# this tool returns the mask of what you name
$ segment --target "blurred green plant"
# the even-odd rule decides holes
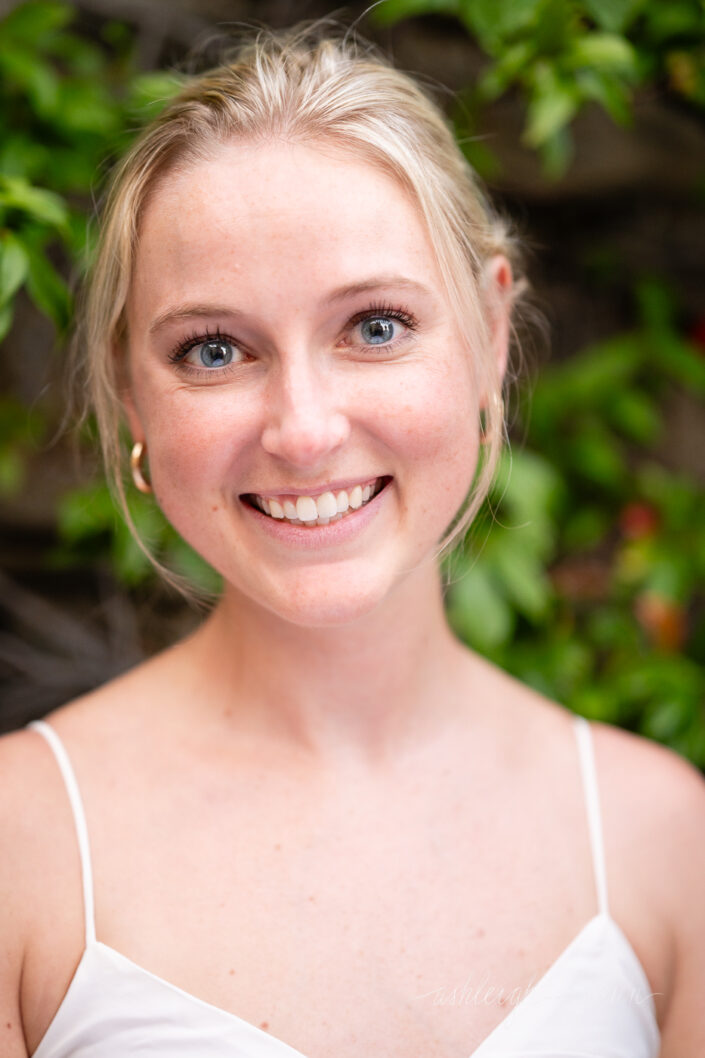
[[[705,769],[705,497],[699,484],[658,465],[654,449],[664,429],[664,406],[671,394],[682,388],[699,399],[705,397],[705,350],[678,334],[676,307],[664,285],[645,279],[636,290],[637,328],[575,355],[568,362],[541,372],[530,401],[525,393],[521,413],[527,437],[527,449],[505,456],[487,508],[462,549],[448,560],[450,622],[465,641],[532,686],[589,717],[621,725],[666,742]]]
[[[635,87],[646,84],[657,85],[696,108],[705,108],[705,9],[701,0],[668,0],[667,4],[644,0],[384,0],[371,14],[383,26],[421,15],[440,15],[456,18],[490,60],[478,82],[466,91],[458,130],[473,162],[486,172],[498,164],[485,145],[474,143],[463,126],[466,116],[513,89],[519,92],[526,105],[526,119],[523,136],[525,145],[540,152],[547,173],[556,177],[564,172],[572,156],[571,122],[587,103],[598,103],[618,124],[627,125],[631,119],[631,105]]]
[[[139,548],[126,522],[118,512],[115,499],[104,480],[70,491],[61,499],[57,514],[60,545],[53,553],[52,563],[59,567],[107,556],[114,573],[120,581],[131,588],[154,580],[155,571],[145,552]],[[152,499],[142,494],[130,495],[130,515],[139,537],[155,556],[171,570],[188,580],[203,592],[214,594],[221,590],[220,578],[204,560],[189,547],[166,520]]]
[[[53,322],[60,345],[66,336],[72,316],[72,301],[65,275],[84,269],[89,254],[90,200],[110,159],[116,157],[143,121],[175,90],[178,80],[169,73],[135,74],[131,34],[118,23],[106,23],[97,43],[70,29],[77,12],[68,4],[52,0],[33,0],[16,6],[0,23],[0,342],[10,333],[17,298],[24,290],[39,311]],[[12,495],[23,486],[27,453],[27,422],[15,405],[3,405],[0,438],[0,495]],[[42,431],[37,424],[45,412],[38,402],[32,412],[34,438]]]

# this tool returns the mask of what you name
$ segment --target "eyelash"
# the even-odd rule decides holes
[[[378,317],[396,320],[404,324],[409,331],[413,331],[418,327],[418,322],[411,312],[404,307],[387,303],[375,303],[350,318],[345,326],[347,331],[367,319]],[[180,341],[169,355],[169,361],[177,365],[182,365],[188,353],[199,345],[211,341],[222,341],[237,346],[238,342],[231,336],[218,329],[201,332],[194,332]],[[200,368],[189,365],[189,371],[204,375],[211,375],[228,368],[214,369]],[[400,339],[396,338],[390,342],[379,345],[378,349],[389,349],[395,346]]]
[[[237,344],[233,338],[216,328],[216,330],[212,331],[207,329],[205,332],[195,332],[181,340],[169,355],[169,360],[173,363],[179,364],[193,348],[210,341],[221,341],[228,342],[234,345]]]

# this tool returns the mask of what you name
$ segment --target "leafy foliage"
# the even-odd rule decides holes
[[[645,83],[660,83],[677,97],[696,107],[705,107],[705,12],[701,0],[671,0],[667,3],[655,3],[650,0],[384,0],[373,12],[378,22],[385,24],[429,14],[455,17],[486,54],[490,62],[478,83],[470,91],[465,112],[517,89],[526,104],[525,144],[541,152],[546,172],[556,177],[565,171],[572,155],[571,121],[587,103],[597,103],[619,124],[627,125],[631,118],[631,103],[635,87]]]
[[[700,487],[685,476],[668,473],[658,464],[654,450],[664,426],[664,398],[684,386],[699,399],[705,395],[705,357],[702,349],[678,335],[675,306],[662,285],[645,280],[637,289],[638,327],[582,352],[541,375],[530,402],[525,393],[523,412],[528,438],[527,449],[506,457],[494,486],[490,507],[461,551],[449,561],[448,612],[454,627],[467,642],[525,681],[584,715],[629,727],[667,742],[705,768],[705,623],[703,619],[705,576],[705,498]]]
[[[66,336],[72,316],[72,299],[64,275],[72,268],[83,268],[88,253],[89,197],[111,157],[115,157],[137,127],[176,89],[177,79],[165,73],[138,75],[134,73],[129,34],[122,27],[106,24],[103,43],[94,43],[69,28],[76,15],[71,6],[58,0],[31,0],[14,8],[0,23],[0,342],[11,331],[16,297],[24,291],[39,311],[52,321],[60,341]],[[27,448],[25,423],[16,408],[4,417],[2,450],[5,470],[0,469],[0,494],[11,494],[22,486]]]

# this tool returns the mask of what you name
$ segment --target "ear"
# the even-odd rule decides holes
[[[129,389],[125,389],[122,394],[122,407],[129,427],[133,442],[141,441],[145,441],[145,432],[142,425],[141,419],[131,392]]]
[[[116,379],[120,394],[120,400],[123,412],[128,424],[133,442],[145,441],[145,433],[135,400],[132,388],[126,350],[115,344],[112,350],[112,355],[116,363]]]
[[[485,267],[484,282],[484,289],[489,319],[490,339],[496,365],[498,379],[502,381],[507,368],[510,339],[510,326],[513,285],[513,277],[510,262],[504,255],[498,254],[490,258]]]

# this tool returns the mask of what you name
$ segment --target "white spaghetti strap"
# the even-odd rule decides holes
[[[575,716],[575,726],[582,779],[585,798],[599,909],[600,913],[609,914],[607,895],[606,870],[599,798],[592,733],[589,723],[584,717]]]
[[[43,720],[31,721],[27,726],[41,733],[53,751],[65,783],[74,819],[80,855],[82,875],[86,944],[95,941],[94,903],[92,873],[88,835],[84,812],[80,794],[71,763],[61,740],[52,727]]]

